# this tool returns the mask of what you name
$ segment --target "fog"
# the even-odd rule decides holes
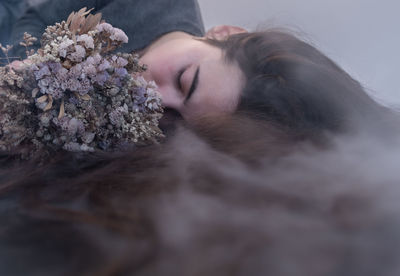
[[[397,84],[400,60],[400,37],[399,33],[400,19],[398,15],[400,8],[400,2],[395,0],[378,1],[374,0],[308,0],[301,1],[295,0],[255,0],[239,1],[221,0],[217,1],[211,0],[199,0],[205,25],[207,29],[215,25],[224,24],[230,24],[244,27],[249,30],[270,26],[284,26],[301,33],[304,38],[310,41],[341,66],[364,85],[369,93],[379,102],[392,106],[400,106],[400,90]]]
[[[390,146],[364,136],[334,138],[331,151],[317,151],[312,147],[305,147],[272,163],[266,163],[258,169],[251,169],[231,156],[218,153],[188,133],[179,133],[176,138],[179,143],[170,145],[180,157],[176,162],[169,162],[172,174],[177,173],[182,185],[177,191],[159,199],[153,204],[157,225],[163,245],[168,249],[164,262],[159,263],[156,270],[171,275],[189,275],[191,271],[201,272],[195,275],[233,275],[220,272],[234,270],[236,275],[399,275],[400,268],[398,258],[400,245],[398,212],[399,208],[399,177],[397,165],[400,160],[398,142]],[[200,180],[210,175],[214,176],[212,184]],[[212,193],[208,188],[213,185]]]
[[[44,203],[26,217],[8,212],[16,232],[0,230],[0,275],[14,275],[6,269],[26,269],[32,275],[81,275],[87,262],[94,272],[89,275],[115,275],[119,272],[132,275],[259,275],[400,276],[400,176],[399,172],[400,154],[399,132],[382,126],[375,135],[364,132],[329,136],[322,145],[287,137],[281,129],[233,119],[233,126],[212,121],[203,131],[193,128],[178,126],[165,143],[151,147],[142,147],[109,161],[103,156],[97,163],[92,159],[67,166],[46,167],[47,172],[27,174],[36,186],[20,186],[32,189]],[[199,0],[206,28],[221,24],[240,25],[251,31],[270,26],[288,27],[318,47],[364,85],[374,99],[391,106],[400,106],[400,90],[395,83],[400,61],[399,12],[400,2],[363,0],[275,0],[219,1]],[[8,179],[8,166],[0,170],[0,179]],[[65,269],[81,269],[80,273],[67,273]],[[73,213],[81,208],[83,215]]]

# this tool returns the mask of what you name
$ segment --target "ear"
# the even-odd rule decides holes
[[[229,36],[234,34],[247,32],[248,31],[240,27],[227,25],[218,25],[220,26],[216,26],[207,31],[207,33],[205,35],[206,38],[214,39],[219,40],[224,40],[228,38]]]

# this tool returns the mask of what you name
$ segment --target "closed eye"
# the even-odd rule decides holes
[[[199,68],[199,65],[194,75],[191,86],[187,95],[184,101],[184,105],[189,100],[193,93],[196,89],[198,85],[199,73],[200,66]]]
[[[180,70],[177,75],[176,80],[176,87],[181,91],[182,91],[182,87],[181,78],[183,74],[186,69],[187,68],[184,68]]]

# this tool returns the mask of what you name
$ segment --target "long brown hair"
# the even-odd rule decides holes
[[[399,115],[393,115],[393,111],[379,104],[368,95],[361,84],[315,47],[292,34],[287,30],[270,28],[264,31],[237,34],[229,36],[226,40],[216,40],[208,39],[207,42],[222,49],[228,62],[233,62],[237,63],[246,76],[246,84],[242,92],[237,112],[247,114],[253,117],[276,123],[299,131],[308,132],[313,135],[326,131],[335,133],[353,131],[359,128],[381,125],[388,120],[392,120]]]
[[[12,161],[12,154],[1,155],[0,220],[0,272],[4,275],[270,275],[390,275],[398,266],[397,258],[399,251],[399,225],[392,208],[387,209],[380,207],[386,197],[380,198],[361,174],[348,172],[349,159],[329,152],[325,144],[310,144],[304,137],[264,122],[236,116],[216,119],[195,127],[182,125],[163,144],[134,149],[124,152],[84,154],[60,153],[39,168],[37,164]]]
[[[398,259],[400,251],[400,227],[397,198],[399,194],[397,168],[390,165],[397,157],[398,142],[392,142],[390,150],[383,142],[361,134],[351,137],[347,132],[367,123],[374,128],[381,125],[394,126],[397,116],[372,100],[357,82],[316,49],[291,35],[274,31],[237,35],[224,42],[214,42],[224,49],[228,59],[237,61],[248,78],[237,113],[231,116],[216,118],[202,118],[191,125],[179,124],[164,143],[117,152],[81,154],[59,152],[39,164],[35,161],[20,161],[15,153],[0,154],[0,275],[311,275],[397,275],[400,270]]]

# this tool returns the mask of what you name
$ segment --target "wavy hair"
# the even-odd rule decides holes
[[[194,129],[179,127],[166,143],[123,152],[88,154],[61,153],[40,167],[33,163],[13,163],[11,154],[0,157],[0,275],[7,275],[224,275],[350,275],[354,276],[395,275],[399,271],[400,231],[398,196],[397,166],[384,170],[388,175],[379,174],[381,167],[394,156],[386,159],[356,138],[351,146],[329,151],[317,149],[306,143],[296,143],[297,138],[272,125],[267,127],[264,121],[256,122],[246,119],[236,118]],[[352,146],[362,144],[357,154],[352,153]],[[366,174],[379,173],[374,177],[366,177]]]
[[[221,48],[229,62],[236,62],[245,74],[247,80],[241,96],[237,112],[245,113],[254,117],[270,121],[294,130],[315,134],[323,131],[336,132],[345,132],[367,124],[372,125],[377,125],[393,116],[393,111],[377,103],[366,93],[362,85],[316,48],[286,31],[275,29],[249,33],[242,33],[229,36],[226,40],[219,40],[207,39],[207,43]]]
[[[368,136],[343,137],[338,141],[336,135],[331,135],[329,141],[310,139],[325,132],[334,133],[348,132],[358,124],[379,125],[383,122],[393,123],[392,112],[373,101],[358,83],[315,48],[288,34],[272,30],[250,34],[238,34],[225,41],[208,41],[225,50],[228,61],[237,61],[248,78],[236,113],[226,117],[207,118],[190,125],[178,125],[163,144],[110,153],[79,154],[59,152],[43,163],[19,161],[16,155],[8,152],[0,154],[0,275],[233,275],[363,275],[397,275],[399,270],[400,238],[398,168],[390,164],[397,160],[398,141],[388,150],[386,145],[371,143]]]

